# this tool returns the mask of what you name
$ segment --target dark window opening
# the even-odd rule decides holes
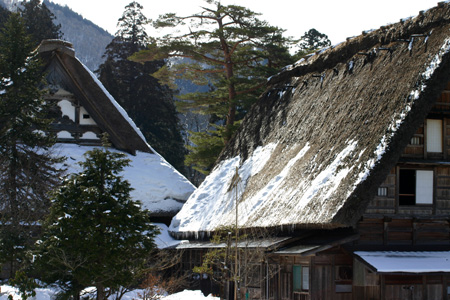
[[[404,169],[400,170],[399,179],[399,205],[416,205],[416,194],[415,196],[416,190],[416,170],[412,169]]]
[[[83,119],[90,119],[90,115],[88,114],[83,114]]]
[[[433,188],[434,174],[432,170],[421,170],[407,169],[403,169],[399,171],[399,205],[429,205],[433,204]]]

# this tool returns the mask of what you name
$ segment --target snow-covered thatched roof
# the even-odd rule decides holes
[[[411,18],[350,39],[338,45],[321,51],[288,67],[277,75],[269,79],[267,89],[246,116],[239,130],[227,146],[214,169],[173,220],[170,229],[176,235],[212,231],[221,226],[235,224],[235,191],[229,187],[237,168],[242,182],[236,186],[240,195],[238,209],[238,225],[244,228],[261,227],[292,228],[334,228],[354,225],[386,176],[450,79],[450,3],[441,3],[436,7]]]
[[[126,167],[121,175],[130,183],[133,190],[130,195],[134,200],[138,200],[142,203],[143,207],[150,210],[152,216],[173,216],[179,211],[185,202],[195,189],[192,184],[157,153],[152,153],[137,151],[135,155],[127,154],[127,159],[130,159],[130,166]],[[85,159],[83,156],[86,151],[92,150],[95,146],[85,146],[67,143],[57,143],[54,147],[54,153],[59,156],[66,156],[63,168],[67,169],[67,174],[81,172],[81,166],[77,163]],[[110,151],[120,151],[111,148]]]
[[[153,216],[164,217],[169,217],[178,212],[195,188],[187,179],[174,168],[146,142],[145,138],[139,129],[124,110],[109,93],[100,82],[76,57],[70,43],[58,40],[44,40],[38,49],[44,64],[44,70],[47,74],[47,78],[50,90],[53,85],[58,85],[56,89],[63,89],[76,97],[77,105],[83,107],[87,111],[101,131],[107,132],[112,144],[111,151],[120,151],[126,153],[131,162],[129,167],[125,168],[123,175],[130,183],[134,190],[130,193],[133,199],[141,201],[144,207],[150,210]],[[64,165],[68,173],[77,172],[81,170],[77,163],[84,160],[83,154],[87,151],[92,150],[94,146],[82,140],[67,139],[54,145],[54,153],[59,156],[63,156],[67,158]],[[84,126],[76,123],[70,125],[76,128]]]

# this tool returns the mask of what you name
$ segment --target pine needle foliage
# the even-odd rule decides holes
[[[56,17],[54,15],[41,0],[28,0],[22,2],[22,6],[19,10],[20,14],[24,20],[25,25],[27,33],[31,35],[32,42],[36,47],[43,39],[58,39],[62,37],[61,26],[55,24]]]
[[[138,3],[134,1],[125,7],[123,15],[118,22],[118,30],[113,40],[107,45],[104,57],[105,61],[97,71],[100,80],[111,94],[127,112],[142,132],[150,145],[180,172],[184,174],[184,156],[185,152],[184,143],[181,133],[181,129],[172,93],[168,86],[160,84],[151,74],[158,71],[166,63],[162,60],[143,63],[133,62],[127,59],[132,54],[145,48],[149,41],[145,28],[148,21],[142,12],[143,7]]]
[[[203,93],[190,93],[178,96],[182,101],[176,104],[182,113],[188,111],[203,114],[212,115],[223,122],[215,122],[223,128],[221,137],[226,145],[236,129],[235,122],[241,120],[249,108],[256,100],[265,86],[266,78],[278,72],[280,68],[293,62],[288,50],[291,40],[283,36],[283,30],[268,23],[258,18],[259,14],[241,6],[233,5],[223,5],[218,1],[207,0],[207,6],[201,8],[200,12],[187,16],[179,16],[173,13],[165,14],[153,23],[154,28],[171,28],[173,33],[165,36],[143,50],[133,55],[130,59],[137,62],[142,62],[173,58],[189,59],[182,63],[175,63],[163,70],[152,75],[165,82],[169,80],[184,79],[200,84],[213,86],[213,90]],[[195,160],[195,155],[189,154],[187,161]],[[208,135],[214,140],[215,135]],[[196,147],[201,147],[197,142]],[[218,156],[220,151],[214,155]]]
[[[37,53],[32,51],[33,45],[31,38],[27,35],[23,19],[16,13],[12,13],[0,34],[0,180],[0,196],[2,200],[0,206],[0,261],[11,263],[10,276],[14,275],[16,265],[22,261],[25,251],[31,244],[33,240],[33,230],[38,222],[44,218],[50,205],[48,194],[54,187],[58,185],[60,172],[54,165],[61,160],[52,155],[51,148],[55,142],[55,137],[48,131],[51,120],[46,118],[49,107],[42,97],[44,92],[41,88],[44,83],[42,68]]]
[[[51,211],[43,226],[43,235],[37,246],[37,254],[36,266],[46,282],[60,282],[68,295],[78,297],[81,290],[89,286],[97,286],[97,299],[105,299],[105,289],[117,289],[121,286],[127,286],[134,282],[155,247],[154,238],[158,231],[150,221],[148,211],[141,208],[141,204],[130,197],[131,185],[119,175],[129,163],[122,153],[112,152],[106,148],[102,149],[97,148],[85,154],[85,161],[80,163],[82,171],[69,177],[53,194]]]

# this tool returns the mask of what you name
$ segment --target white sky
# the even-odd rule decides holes
[[[401,19],[416,15],[422,10],[426,10],[437,5],[438,0],[377,0],[373,1],[363,0],[307,0],[221,0],[223,5],[234,4],[246,7],[261,14],[260,18],[269,22],[270,24],[287,30],[286,34],[297,39],[312,27],[323,33],[327,34],[333,45],[343,41],[348,37],[359,35],[365,30],[376,29],[384,25],[397,22]],[[49,0],[62,5],[66,5],[79,14],[111,33],[115,34],[117,21],[122,15],[125,6],[133,0]],[[200,11],[200,6],[207,5],[203,0],[137,0],[144,8],[144,13],[147,18],[155,19],[161,14],[169,12],[176,12],[181,16]],[[149,28],[148,34],[155,35]]]

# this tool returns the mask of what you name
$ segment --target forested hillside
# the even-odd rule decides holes
[[[92,71],[97,70],[99,65],[103,62],[102,56],[105,51],[105,47],[111,42],[113,36],[103,29],[73,11],[68,7],[59,5],[47,0],[42,1],[56,17],[56,23],[61,25],[61,30],[63,33],[63,39],[72,43],[75,49],[77,57]]]
[[[67,6],[62,6],[54,3],[48,0],[43,0],[43,2],[54,15],[56,19],[55,21],[56,25],[61,24],[61,31],[63,34],[63,39],[73,44],[77,56],[91,71],[95,71],[103,61],[102,57],[105,51],[106,46],[111,42],[113,36],[103,29],[73,11]],[[15,0],[0,0],[0,5],[14,12],[21,1]]]

